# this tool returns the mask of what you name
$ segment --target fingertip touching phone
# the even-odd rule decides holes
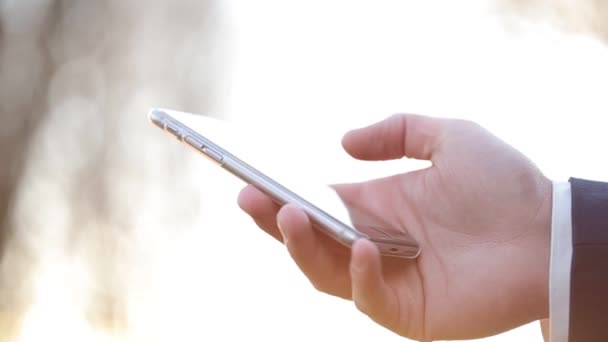
[[[178,120],[162,109],[151,109],[147,115],[151,123],[201,154],[248,184],[252,185],[270,197],[281,206],[290,203],[297,205],[306,213],[314,227],[331,238],[343,245],[350,248],[356,240],[363,238],[371,241],[376,244],[382,256],[413,259],[420,255],[420,246],[405,233],[398,229],[392,229],[388,224],[372,214],[358,212],[352,216],[352,226],[344,223],[285,187],[235,156]]]

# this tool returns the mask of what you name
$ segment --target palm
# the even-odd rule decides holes
[[[522,194],[521,198],[496,198],[496,186],[506,187],[511,185],[492,181],[483,179],[482,174],[467,174],[457,171],[447,176],[436,166],[426,170],[363,184],[350,194],[360,193],[354,198],[342,197],[351,206],[371,206],[362,209],[372,210],[415,237],[424,251],[415,263],[384,259],[384,276],[399,302],[401,315],[384,324],[401,334],[414,337],[433,336],[460,336],[483,335],[508,329],[535,318],[519,316],[519,321],[508,321],[490,318],[496,316],[496,310],[513,310],[512,305],[495,296],[496,292],[506,292],[512,284],[504,274],[505,267],[528,261],[520,259],[514,241],[525,237],[529,232],[529,227],[534,225],[542,199]],[[508,203],[519,203],[529,210],[519,210],[511,213],[501,204]],[[460,189],[480,189],[464,197]],[[508,316],[511,312],[504,312],[500,315]]]
[[[540,258],[529,253],[544,236],[543,228],[547,225],[547,194],[550,184],[534,166],[519,153],[475,125],[452,125],[441,141],[445,145],[440,156],[432,156],[433,166],[427,169],[358,184],[335,185],[335,189],[349,208],[373,212],[413,236],[420,244],[423,253],[415,260],[384,258],[381,265],[383,292],[357,301],[356,288],[348,269],[351,257],[346,249],[321,234],[315,234],[315,243],[320,245],[315,256],[310,255],[311,246],[291,246],[290,253],[318,290],[355,301],[362,310],[378,323],[402,335],[421,340],[471,338],[494,334],[542,317],[546,313],[539,309],[537,294],[527,279],[534,278],[530,274],[547,262],[544,251],[539,251]],[[351,153],[362,159],[376,159],[368,149],[358,153],[356,140],[349,148]],[[258,221],[259,225],[272,234],[273,224]],[[380,146],[386,155],[399,157],[386,146]],[[245,211],[252,213],[256,211],[251,207]]]

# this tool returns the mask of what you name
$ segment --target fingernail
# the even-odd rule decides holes
[[[286,244],[287,244],[288,241],[286,236],[281,225],[277,219],[277,226],[280,233],[282,237],[283,243]]]

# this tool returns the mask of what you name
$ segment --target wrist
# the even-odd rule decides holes
[[[549,318],[549,300],[550,296],[549,289],[551,246],[552,212],[553,186],[551,180],[544,178],[541,191],[543,199],[539,210],[534,228],[532,247],[530,255],[530,263],[533,267],[530,270],[531,289],[533,289],[531,301],[534,303],[533,309],[537,319]]]

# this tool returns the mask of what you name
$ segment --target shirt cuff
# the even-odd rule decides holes
[[[551,238],[551,248],[549,282],[549,304],[550,326],[550,338],[552,342],[564,342],[568,340],[569,327],[570,281],[570,275],[572,255],[572,232],[571,209],[571,190],[569,182],[553,182],[553,189],[552,217]]]

